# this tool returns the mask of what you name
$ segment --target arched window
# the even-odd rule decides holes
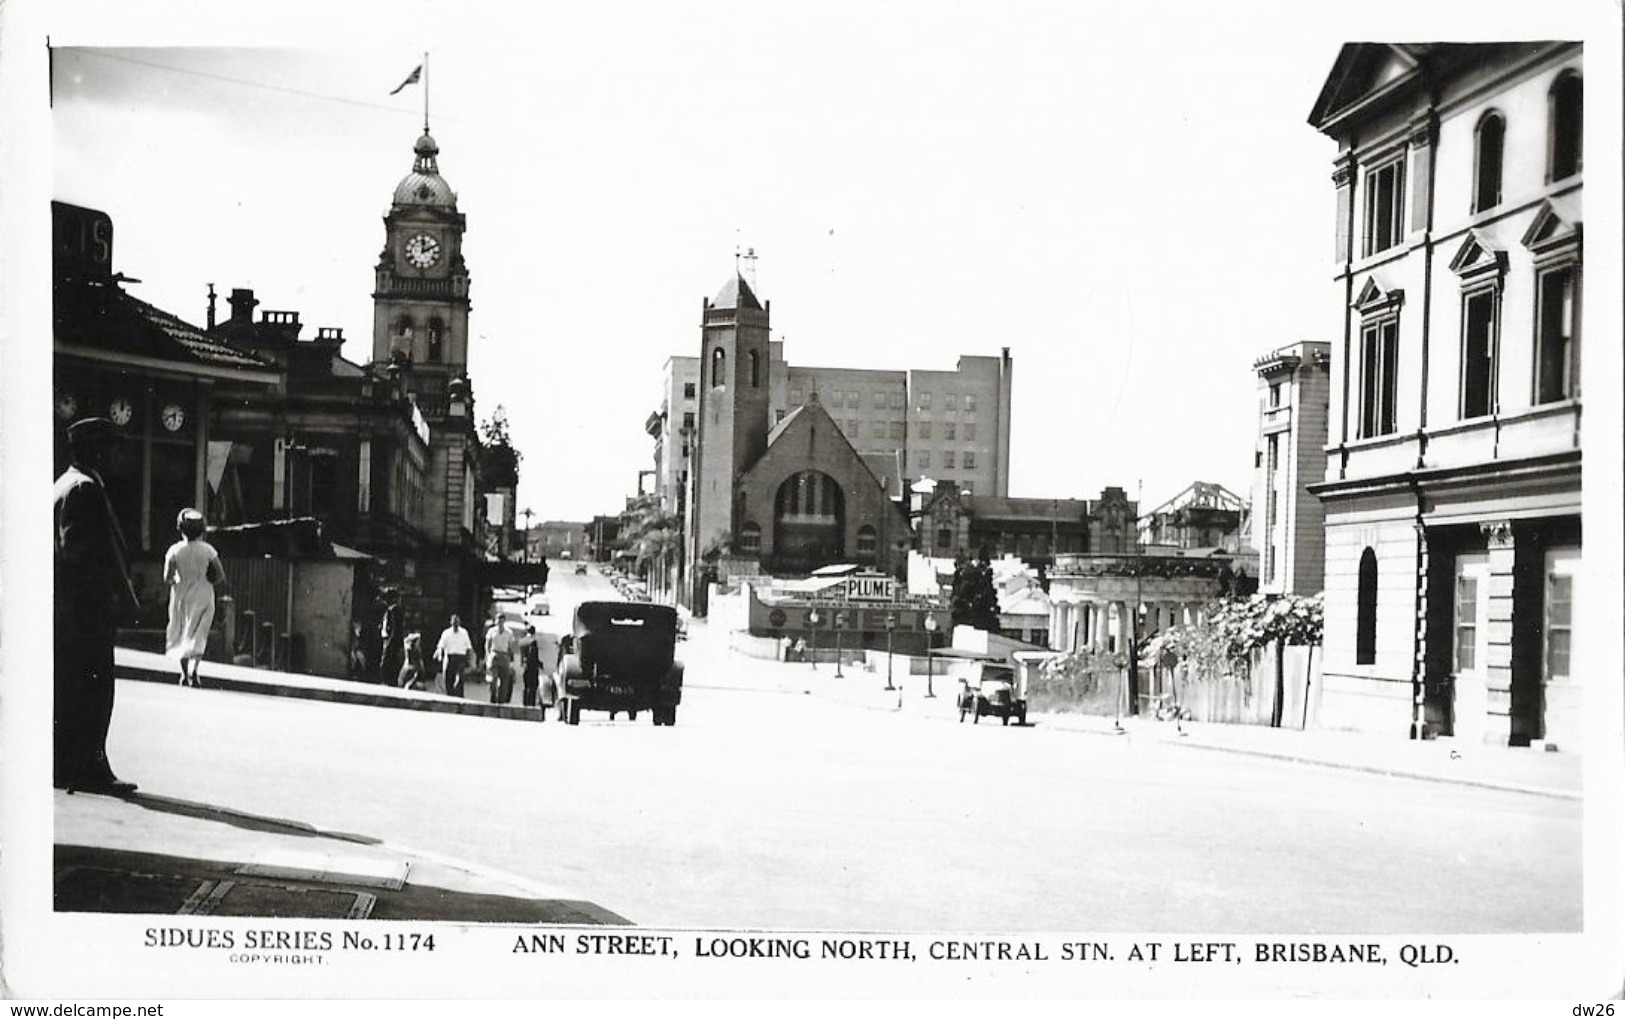
[[[759,356],[755,350],[748,353],[749,360],[750,376],[750,383],[753,388],[759,388],[761,384]]]
[[[1374,664],[1376,655],[1376,619],[1378,569],[1374,550],[1368,547],[1363,550],[1360,560],[1358,579],[1356,641],[1356,664]]]
[[[1505,121],[1499,113],[1491,111],[1480,120],[1476,133],[1474,193],[1472,211],[1477,213],[1500,204],[1502,191],[1502,175],[1505,129]]]
[[[1561,180],[1580,172],[1582,165],[1583,108],[1582,79],[1578,74],[1570,72],[1559,76],[1549,95],[1549,137],[1548,180],[1553,181]]]
[[[429,319],[428,328],[428,361],[433,362],[441,362],[444,354],[443,345],[443,322],[437,317]]]
[[[726,364],[726,356],[722,348],[718,347],[713,350],[711,361],[711,386],[716,387],[724,386],[726,382],[725,370]]]

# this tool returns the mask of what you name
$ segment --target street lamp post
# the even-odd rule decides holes
[[[889,691],[899,688],[894,687],[892,675],[893,665],[893,641],[897,620],[895,612],[889,612],[884,620],[887,633],[887,683],[885,689]]]
[[[837,654],[835,673],[835,678],[843,678],[842,665],[842,633],[845,623],[846,613],[842,611],[836,611],[833,617],[832,624],[836,634]]]
[[[816,671],[816,631],[821,619],[818,611],[815,607],[808,613],[807,620],[809,627],[809,659],[812,671]]]
[[[928,610],[924,620],[924,627],[927,633],[927,646],[928,686],[926,698],[934,698],[933,681],[933,659],[934,637],[938,625],[934,617]]]
[[[526,563],[530,562],[530,521],[534,514],[533,510],[527,507],[518,514],[525,519],[525,529],[523,543],[522,561]]]

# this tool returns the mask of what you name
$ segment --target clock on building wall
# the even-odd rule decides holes
[[[109,406],[109,417],[114,424],[120,426],[128,424],[133,415],[133,407],[129,399],[120,397],[113,400]]]
[[[59,418],[64,420],[71,419],[78,410],[78,399],[70,393],[62,393],[57,396],[56,403],[56,413]]]
[[[160,415],[160,422],[165,429],[171,432],[179,431],[185,421],[185,410],[177,403],[170,403],[163,408]]]
[[[434,266],[440,258],[441,245],[432,235],[425,233],[418,233],[409,238],[406,242],[404,250],[409,263],[418,268],[428,268]]]

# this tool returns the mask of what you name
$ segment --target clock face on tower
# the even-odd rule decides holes
[[[404,249],[408,262],[419,269],[433,267],[440,258],[440,243],[432,236],[426,233],[418,233],[409,238],[406,242]]]
[[[162,409],[160,419],[164,428],[171,432],[179,431],[185,420],[185,410],[178,404],[172,403],[167,405]]]

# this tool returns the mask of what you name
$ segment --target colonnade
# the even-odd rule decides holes
[[[1124,652],[1127,647],[1127,639],[1134,636],[1131,615],[1136,603],[1131,599],[1086,599],[1078,601],[1057,601],[1052,603],[1050,617],[1050,649],[1065,652],[1085,649],[1100,652]],[[1146,601],[1142,636],[1173,627],[1200,623],[1204,615],[1204,603],[1195,601]]]

